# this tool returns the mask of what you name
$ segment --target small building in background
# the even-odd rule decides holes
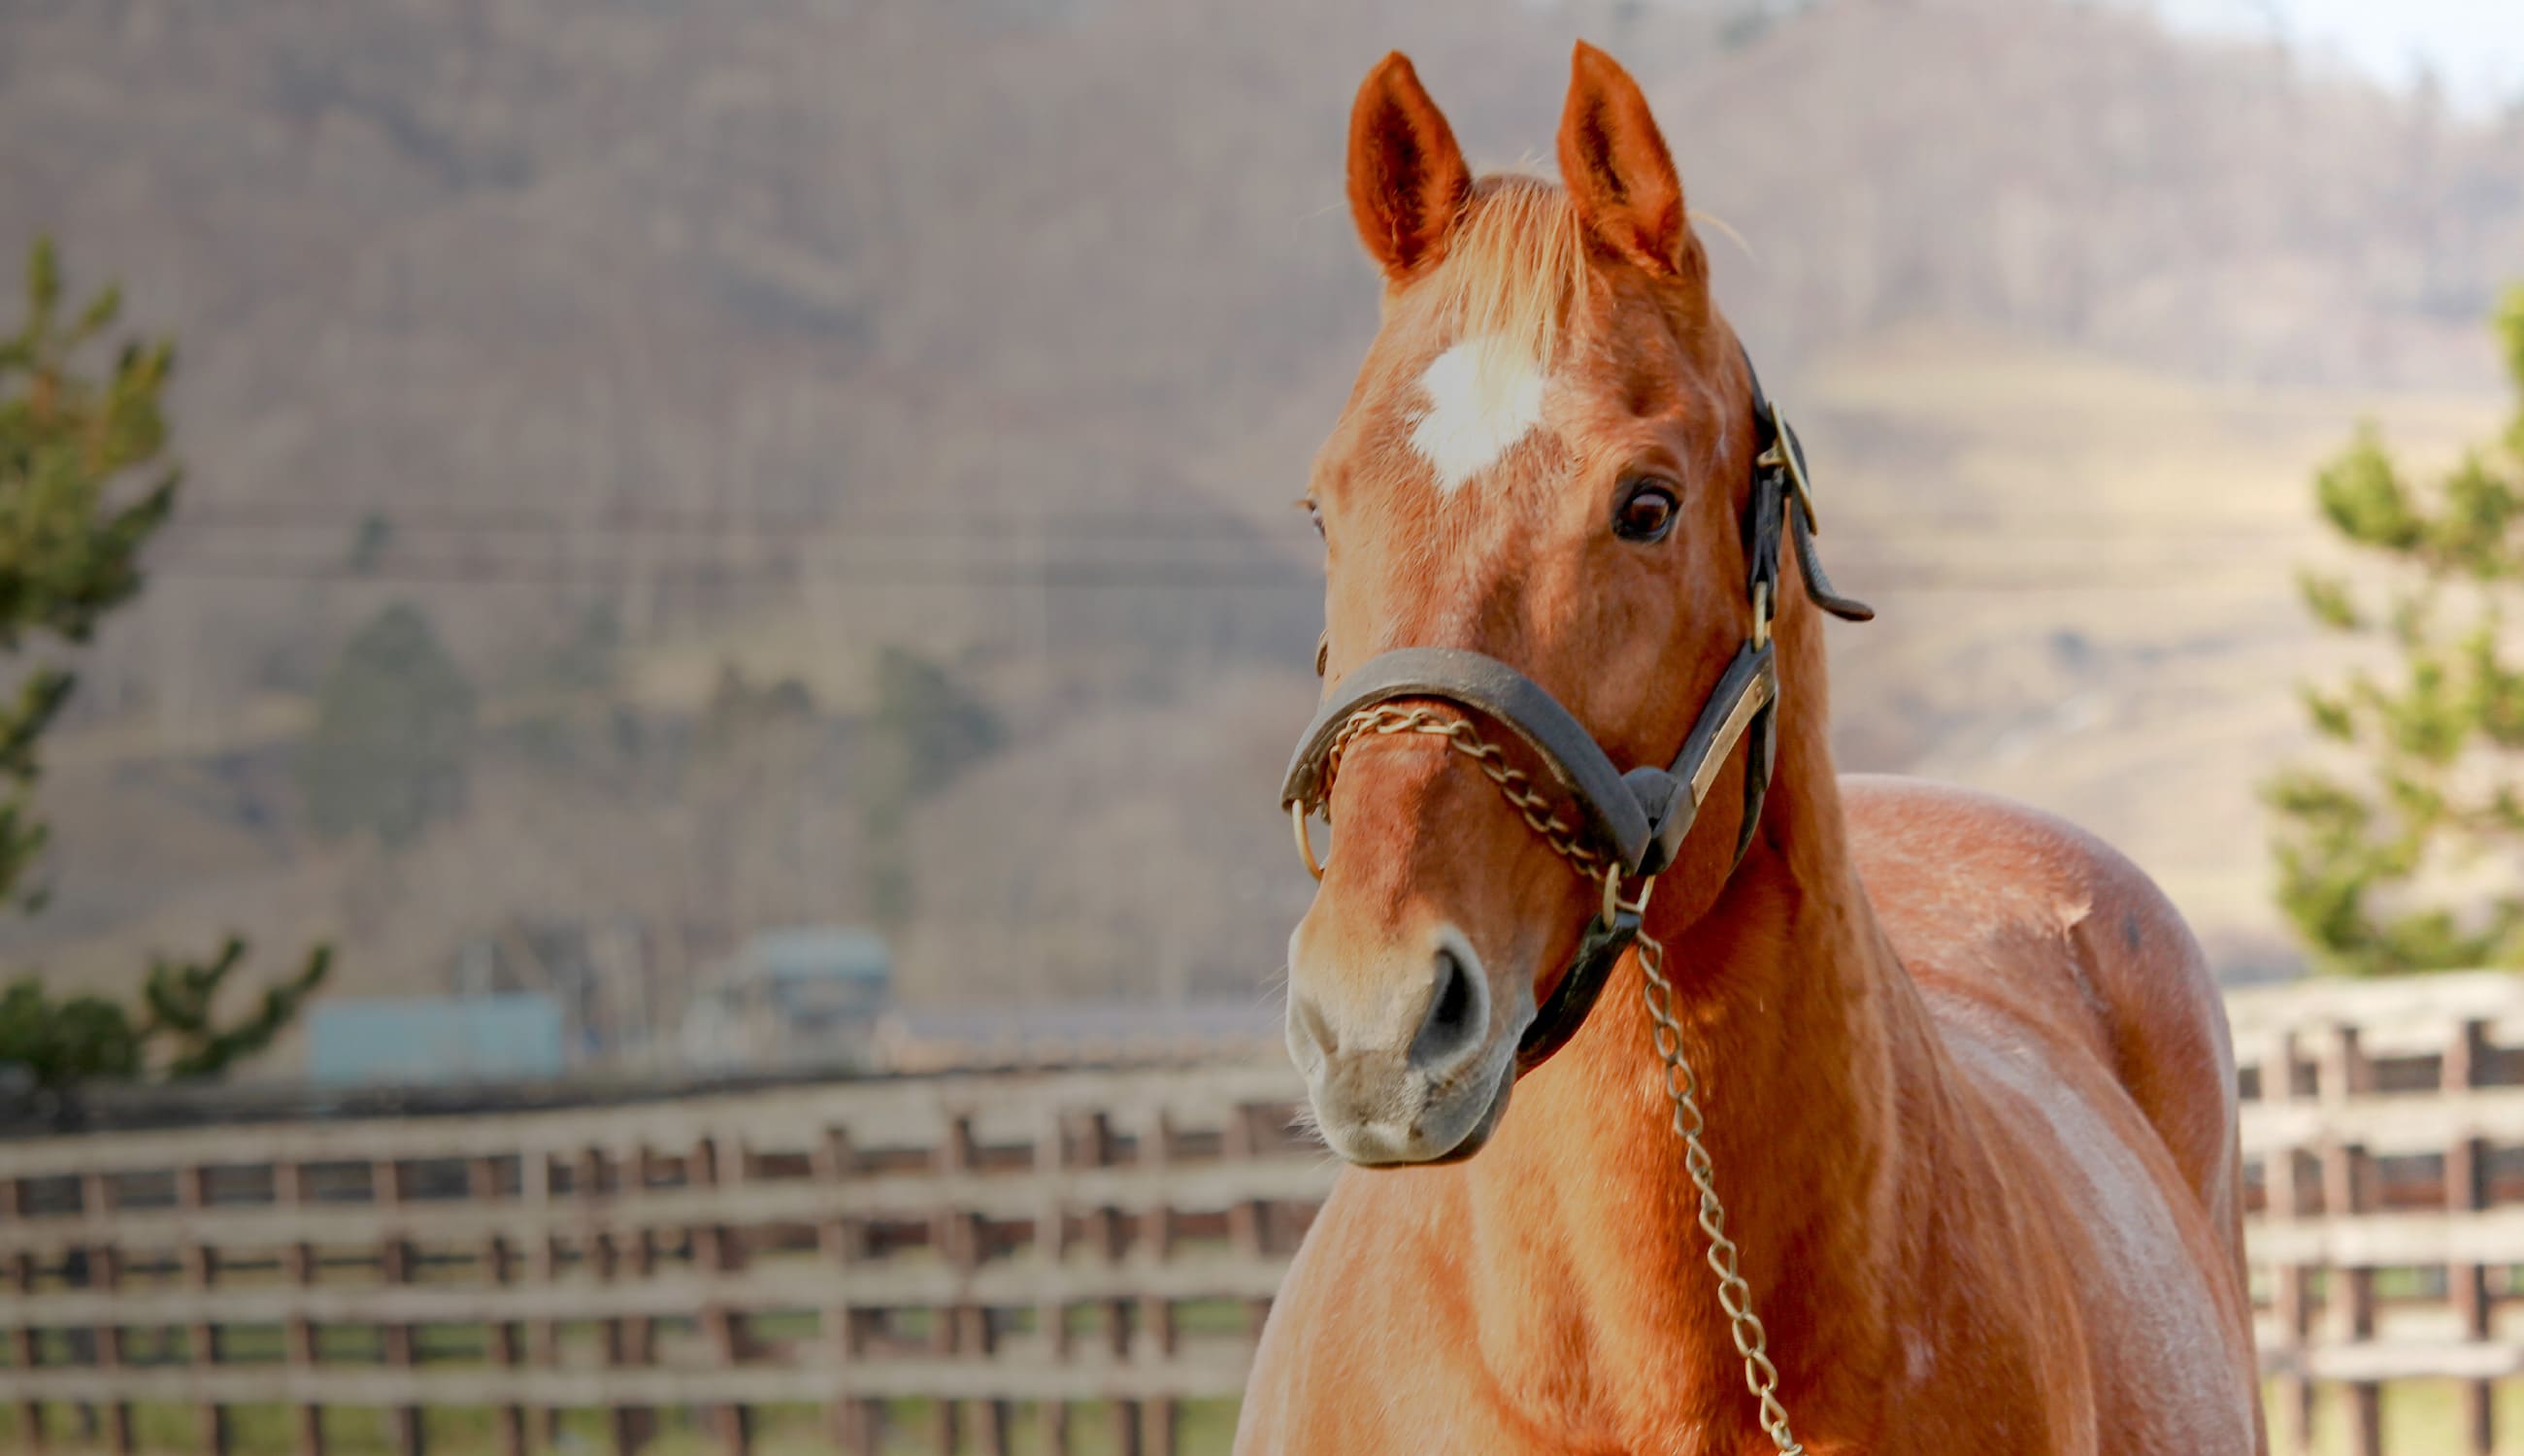
[[[546,1081],[561,1077],[567,1066],[564,1009],[558,999],[548,994],[515,993],[443,997],[319,997],[308,1009],[306,1076],[313,1083],[337,1086],[364,1085],[426,1086],[470,1083]]]
[[[450,996],[468,999],[523,994],[545,995],[561,1009],[567,1057],[573,1069],[617,1060],[653,1043],[657,968],[640,924],[627,918],[591,922],[572,919],[517,915],[505,917],[462,938],[446,972],[445,989]]]
[[[696,995],[683,1020],[682,1043],[686,1063],[704,1069],[799,1067],[864,1060],[871,1031],[891,1004],[892,952],[882,936],[850,927],[808,927],[760,932],[750,938],[721,969],[712,987]]]

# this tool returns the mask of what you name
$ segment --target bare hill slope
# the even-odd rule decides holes
[[[2285,570],[2305,549],[2304,469],[2372,407],[2440,452],[2486,414],[2478,314],[2524,250],[2524,122],[2464,124],[2260,49],[2175,41],[2124,11],[2047,0],[1829,0],[1759,24],[1733,4],[1540,6],[1504,0],[872,4],[872,0],[188,7],[162,0],[56,0],[0,13],[0,249],[50,226],[82,278],[124,277],[134,315],[182,338],[177,432],[194,483],[147,596],[97,647],[49,800],[62,823],[61,912],[0,934],[81,974],[128,975],[130,947],[237,924],[280,939],[340,928],[349,984],[435,984],[455,939],[523,908],[667,914],[704,943],[773,920],[864,913],[852,726],[878,648],[902,643],[954,666],[1016,727],[1002,755],[922,809],[920,917],[902,940],[918,995],[1236,981],[1273,965],[1289,899],[1268,801],[1279,738],[1301,719],[1316,605],[1311,541],[1287,508],[1374,323],[1374,287],[1340,204],[1340,138],[1355,78],[1387,46],[1409,48],[1477,155],[1497,164],[1546,151],[1574,33],[1611,45],[1647,80],[1716,244],[1722,296],[1827,461],[1835,565],[1887,618],[1845,641],[1836,704],[1851,764],[1961,776],[2065,810],[2124,842],[2249,960],[2268,954],[2250,779],[2293,735],[2284,690],[2305,653]],[[289,772],[314,683],[348,633],[391,601],[418,602],[487,696],[474,808],[398,867],[308,832]],[[833,741],[775,781],[704,805],[641,754],[686,731],[725,661],[811,684]],[[599,617],[621,644],[591,732],[541,737],[559,656]],[[1059,974],[1031,982],[1017,941],[1055,936]],[[1148,737],[1224,715],[1233,730],[1189,750]],[[1102,861],[1120,878],[1069,894],[1028,864],[1078,874]],[[945,887],[995,886],[978,918]]]

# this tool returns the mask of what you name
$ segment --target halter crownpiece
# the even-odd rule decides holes
[[[1765,395],[1747,355],[1757,433],[1752,495],[1744,523],[1752,627],[1669,765],[1620,769],[1583,725],[1541,686],[1506,661],[1457,648],[1411,647],[1380,654],[1346,675],[1304,731],[1281,791],[1310,871],[1322,877],[1304,829],[1307,816],[1328,801],[1342,750],[1363,731],[1390,732],[1419,726],[1409,715],[1391,716],[1385,705],[1406,700],[1442,702],[1510,730],[1538,758],[1551,783],[1580,810],[1581,824],[1570,827],[1537,811],[1538,798],[1521,787],[1524,774],[1483,765],[1532,825],[1583,870],[1603,877],[1606,897],[1572,961],[1523,1036],[1517,1055],[1521,1074],[1550,1057],[1582,1024],[1620,956],[1637,937],[1646,892],[1625,904],[1618,892],[1624,879],[1651,879],[1673,862],[1727,756],[1739,741],[1747,745],[1744,811],[1733,862],[1740,863],[1758,824],[1773,767],[1778,681],[1771,625],[1778,598],[1781,540],[1790,543],[1808,599],[1843,620],[1870,620],[1872,608],[1835,593],[1818,558],[1812,537],[1819,531],[1802,448],[1792,428]],[[1484,743],[1466,754],[1486,761],[1497,752]]]

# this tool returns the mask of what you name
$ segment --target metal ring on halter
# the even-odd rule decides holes
[[[1314,881],[1321,883],[1326,870],[1312,848],[1308,827],[1309,811],[1304,803],[1293,801],[1288,805],[1295,839],[1303,861]]]
[[[1609,899],[1607,918],[1611,918],[1612,913],[1626,911],[1643,917],[1650,901],[1656,883],[1656,877],[1652,875],[1641,878],[1636,898],[1628,902],[1620,901],[1617,897]]]

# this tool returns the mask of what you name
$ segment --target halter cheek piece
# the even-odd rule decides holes
[[[1449,703],[1509,729],[1529,749],[1559,789],[1578,805],[1589,841],[1610,853],[1620,878],[1652,877],[1673,863],[1725,759],[1739,741],[1746,744],[1745,804],[1733,862],[1740,863],[1758,824],[1773,767],[1778,683],[1771,624],[1777,601],[1782,537],[1792,546],[1807,596],[1821,608],[1849,621],[1871,620],[1872,608],[1833,592],[1812,543],[1818,527],[1801,448],[1793,429],[1766,398],[1749,360],[1757,445],[1750,505],[1743,524],[1753,631],[1723,673],[1671,765],[1620,769],[1587,730],[1542,687],[1506,662],[1478,653],[1446,648],[1403,648],[1381,654],[1347,674],[1305,730],[1283,782],[1282,803],[1299,819],[1329,800],[1334,752],[1353,714],[1401,699]],[[1520,1074],[1547,1059],[1583,1024],[1615,965],[1639,931],[1640,902],[1622,903],[1608,870],[1606,905],[1591,921],[1573,959],[1524,1034],[1517,1053]],[[1317,666],[1322,670],[1328,642],[1318,642]]]

